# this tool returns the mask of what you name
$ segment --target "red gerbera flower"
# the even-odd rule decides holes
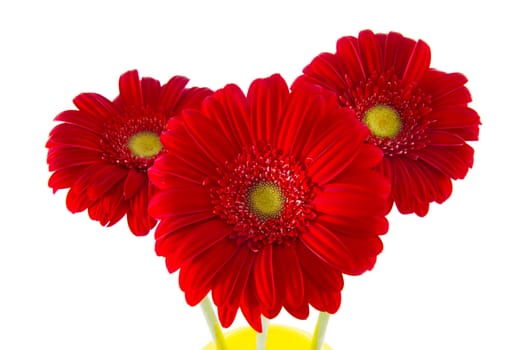
[[[470,93],[464,85],[468,80],[460,73],[449,74],[430,68],[430,49],[426,43],[406,38],[398,33],[377,34],[365,29],[357,38],[350,36],[338,39],[336,54],[323,53],[316,57],[303,71],[303,75],[297,79],[292,88],[305,84],[317,84],[335,93],[338,97],[340,105],[354,109],[358,118],[368,126],[371,132],[368,142],[378,146],[384,151],[384,159],[380,168],[392,181],[392,198],[401,213],[415,213],[421,217],[427,214],[430,202],[443,203],[452,193],[451,179],[463,179],[473,164],[473,150],[466,142],[478,139],[480,119],[477,113],[467,106],[471,99]]]
[[[204,88],[184,88],[189,79],[181,76],[174,77],[162,87],[157,80],[150,78],[139,79],[138,71],[129,71],[121,76],[119,82],[120,95],[112,102],[97,93],[82,93],[73,100],[78,110],[66,110],[54,119],[62,123],[54,127],[47,142],[49,170],[53,172],[49,180],[49,185],[55,192],[60,189],[70,188],[66,200],[67,208],[74,213],[88,209],[89,216],[103,225],[111,226],[117,222],[126,214],[130,229],[136,235],[146,235],[156,222],[148,213],[147,208],[152,189],[147,176],[147,170],[162,149],[159,136],[165,129],[169,118],[178,113],[184,108],[197,106],[211,91]]]
[[[373,267],[382,245],[379,235],[387,231],[386,211],[389,188],[387,180],[373,169],[380,162],[382,155],[378,148],[363,142],[370,132],[355,118],[351,110],[339,107],[336,100],[320,94],[319,89],[305,88],[290,93],[285,81],[277,74],[269,78],[253,81],[246,97],[236,85],[228,85],[207,98],[198,110],[185,110],[180,118],[170,120],[167,131],[160,137],[166,152],[159,156],[149,171],[150,179],[159,189],[150,201],[150,213],[160,220],[155,234],[157,254],[165,257],[168,270],[172,272],[180,269],[179,282],[189,304],[196,305],[211,291],[222,325],[228,327],[232,323],[239,308],[254,329],[261,331],[261,315],[274,318],[283,307],[295,317],[303,319],[308,316],[310,304],[318,310],[334,313],[339,307],[343,283],[342,274],[358,275]]]

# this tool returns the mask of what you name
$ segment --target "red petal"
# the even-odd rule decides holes
[[[47,161],[50,171],[80,166],[87,166],[95,164],[102,164],[101,155],[99,151],[94,151],[77,148],[65,147],[61,146],[57,146],[49,149],[47,157]]]
[[[325,226],[327,229],[340,235],[356,237],[360,237],[372,235],[379,235],[387,233],[388,229],[388,220],[383,216],[355,216],[350,218],[348,217],[331,215],[321,214],[316,219],[319,224]]]
[[[118,222],[125,214],[128,207],[126,201],[122,197],[118,191],[109,193],[90,204],[89,203],[88,213],[91,219],[99,221],[101,225],[106,226],[111,226]]]
[[[295,250],[295,246],[275,246],[273,260],[276,282],[276,286],[279,290],[279,295],[282,299],[283,305],[287,308],[295,309],[304,304],[304,286],[301,266]]]
[[[307,248],[308,248],[322,260],[334,268],[351,275],[358,275],[373,268],[376,260],[376,256],[382,251],[383,246],[378,236],[371,236],[359,239],[348,236],[337,235],[329,230],[319,225],[310,227],[310,233],[301,235],[301,240]]]
[[[346,83],[343,71],[343,67],[339,59],[336,55],[329,53],[321,53],[311,61],[312,62],[303,69],[303,75],[297,78],[292,85],[291,89],[294,90],[299,86],[310,85],[315,84],[334,92],[344,91],[346,87]]]
[[[186,109],[182,116],[186,125],[186,129],[188,133],[200,149],[214,164],[222,166],[224,165],[226,161],[231,161],[237,154],[236,150],[228,141],[220,127],[213,121],[196,111]]]
[[[247,94],[248,105],[250,106],[251,128],[254,132],[254,141],[268,141],[272,139],[276,131],[276,123],[283,113],[284,108],[289,95],[289,90],[287,84],[280,76],[275,75],[267,79],[257,79],[251,84]]]
[[[410,38],[402,37],[398,43],[399,47],[397,53],[396,60],[393,66],[394,71],[399,79],[401,79],[405,73],[407,66],[412,55],[414,51],[414,47],[416,46],[416,42]]]
[[[263,308],[270,307],[276,302],[276,298],[273,255],[273,245],[267,245],[259,252],[255,260],[254,267],[254,278],[256,294],[260,302],[263,306]]]
[[[174,76],[164,85],[162,86],[158,103],[160,109],[169,115],[171,115],[175,110],[183,92],[185,87],[189,80],[188,78],[181,76]]]
[[[430,129],[427,130],[427,135],[430,146],[436,146],[453,147],[462,146],[466,143],[462,138],[452,133],[446,131],[442,131]]]
[[[473,159],[474,151],[468,144],[464,144],[457,147],[427,147],[420,155],[420,159],[439,171],[451,178],[456,179],[461,179],[465,177],[468,171],[473,166]]]
[[[141,84],[137,70],[133,70],[125,73],[120,77],[119,82],[119,86],[120,94],[119,98],[122,99],[122,104],[128,106],[139,107],[140,109],[143,105],[143,100],[142,95]]]
[[[429,68],[431,58],[431,54],[429,46],[423,41],[419,40],[416,44],[411,54],[402,77],[404,84],[408,84],[416,82],[419,82],[423,75]]]
[[[177,231],[185,227],[190,226],[210,220],[216,216],[211,212],[204,211],[206,212],[202,212],[190,214],[186,214],[182,216],[165,218],[165,219],[160,221],[156,229],[155,236],[156,239],[162,237],[167,234]],[[150,201],[150,205],[155,200],[154,196]]]
[[[225,307],[227,304],[236,314],[242,299],[245,300],[244,295],[248,292],[246,289],[249,284],[253,264],[255,259],[255,255],[247,249],[241,249],[238,254],[239,260],[234,265],[229,268],[225,268],[224,272],[228,272],[226,276],[217,276],[221,283],[213,290],[212,295],[215,303],[221,307]],[[261,318],[260,314],[255,320],[247,317],[247,321],[256,329],[261,328]],[[227,318],[220,322],[228,322],[222,325],[227,328],[231,324]],[[254,314],[249,313],[246,315],[250,316]],[[246,258],[242,257],[246,254]],[[236,259],[234,258],[232,262]]]
[[[171,217],[176,217],[196,213],[213,213],[213,208],[209,194],[206,188],[200,186],[196,186],[188,183],[187,185],[167,188],[157,192],[150,202],[149,212],[153,216],[158,218]]]
[[[94,205],[99,201],[104,201],[104,206],[98,209],[93,208],[92,211],[99,211],[95,219],[98,220],[106,215],[104,212],[113,210],[110,205],[121,206],[121,202],[125,202],[122,192],[123,185],[121,181],[126,175],[127,171],[111,165],[94,165],[86,168],[74,182],[66,198],[66,204],[69,210],[73,212],[77,212],[82,211]],[[103,199],[106,197],[112,197],[109,199]]]
[[[149,204],[148,186],[144,186],[129,200],[129,210],[127,214],[127,218],[128,224],[132,233],[138,236],[142,236],[148,234],[151,229],[155,226],[156,220],[151,217],[148,213],[148,202]]]
[[[92,132],[96,135],[100,135],[104,130],[104,117],[97,115],[90,115],[80,111],[74,110],[67,110],[57,115],[54,119],[56,121],[61,121],[65,123],[77,126]]]
[[[55,192],[59,189],[70,188],[74,182],[81,175],[85,168],[84,166],[79,166],[77,167],[73,167],[67,168],[63,170],[59,170],[53,173],[50,177],[48,182],[48,186],[53,189],[53,192]]]
[[[90,174],[85,173],[87,183],[86,186],[87,194],[89,198],[96,199],[104,196],[107,192],[112,190],[115,185],[123,183],[124,180],[128,172],[129,171],[112,165],[102,165],[98,167]],[[121,190],[119,194],[122,195]]]
[[[252,251],[248,251],[248,257],[244,263],[237,268],[241,271],[237,277],[226,302],[232,305],[239,305],[244,298],[246,291],[246,287],[251,277],[253,269],[253,264],[255,259],[255,255]],[[261,319],[260,314],[255,320],[251,319],[247,319],[248,323],[257,325]]]
[[[110,119],[119,113],[118,112],[112,102],[105,98],[105,97],[95,93],[83,93],[74,98],[73,102],[81,112],[87,113],[88,115],[96,117],[100,117],[103,119]]]
[[[459,89],[463,89],[465,84],[467,83],[467,78],[463,74],[459,73],[447,73],[443,72],[433,69],[429,69],[425,74],[421,82],[421,86],[427,91],[432,94],[434,99],[438,99],[442,98]],[[464,101],[469,103],[470,101]]]
[[[332,182],[351,182],[354,176],[360,174],[358,173],[366,172],[378,166],[382,162],[383,158],[383,153],[381,149],[371,144],[363,144],[359,146],[359,150],[356,155],[352,158],[352,162],[339,175],[332,180]],[[383,190],[388,190],[382,185],[381,185]],[[376,181],[375,177],[373,181]]]
[[[309,314],[309,306],[307,301],[305,301],[300,304],[295,306],[285,305],[285,309],[294,317],[301,320],[305,320],[308,318]]]
[[[126,199],[128,199],[135,195],[137,191],[138,191],[142,188],[147,188],[148,182],[148,178],[146,174],[137,171],[133,169],[130,169],[127,174],[124,184],[124,190],[123,194]]]
[[[212,90],[205,88],[192,87],[187,89],[183,90],[182,95],[178,102],[173,111],[173,115],[179,115],[183,109],[188,108],[199,109],[204,99],[212,93]]]
[[[345,235],[340,237],[346,248],[349,252],[349,258],[351,261],[351,270],[346,273],[353,275],[358,275],[370,270],[374,267],[377,257],[377,255],[381,253],[383,249],[383,244],[381,240],[378,236],[371,236],[360,238]]]
[[[87,209],[91,205],[93,205],[93,200],[88,198],[85,192],[83,187],[79,186],[76,186],[76,181],[68,192],[66,198],[66,205],[67,209],[73,213],[80,212]]]
[[[313,181],[322,185],[333,179],[352,163],[354,157],[358,156],[358,151],[369,132],[365,125],[355,119],[347,118],[341,118],[338,123],[334,123],[333,126],[324,133],[316,141],[312,142],[313,148],[307,147],[305,150],[306,159],[312,159],[308,171]],[[350,133],[353,137],[347,137]]]
[[[333,313],[337,312],[340,306],[341,302],[341,291],[333,292],[324,289],[320,284],[313,280],[312,280],[310,276],[305,274],[304,278],[305,286],[305,296],[309,303],[315,308],[320,311],[324,312]]]
[[[257,332],[262,332],[262,318],[261,320],[262,312],[261,307],[258,299],[257,298],[257,288],[255,287],[254,278],[250,278],[247,283],[245,287],[245,291],[243,294],[243,299],[241,302],[241,310],[246,319],[249,323],[252,328]]]
[[[238,148],[253,146],[256,135],[252,133],[253,129],[249,127],[251,123],[248,103],[244,94],[239,87],[233,84],[229,84],[222,89],[216,92],[203,103],[202,111],[213,120],[214,124],[218,125],[217,132],[221,132],[223,140],[225,138]],[[256,80],[253,84],[257,84]]]
[[[305,284],[305,295],[309,294],[306,285],[307,280],[311,281],[311,284],[315,285],[317,289],[322,289],[328,291],[335,291],[339,292],[343,289],[344,281],[341,272],[330,265],[326,263],[303,244],[297,244],[296,247],[297,256],[302,267],[303,277]]]
[[[211,220],[186,227],[165,235],[156,238],[155,250],[158,255],[166,257],[166,264],[169,271],[174,271],[180,268],[181,265],[191,260],[200,254],[227,237],[232,232],[231,227],[225,224],[220,220]]]
[[[302,152],[306,143],[312,142],[310,132],[315,129],[315,125],[320,121],[319,115],[324,117],[327,115],[321,96],[317,96],[311,93],[312,90],[307,88],[297,88],[290,96],[282,115],[276,116],[277,118],[274,128],[274,137],[272,137],[273,143],[286,154],[297,156]]]
[[[219,321],[220,321],[221,325],[226,328],[231,326],[236,316],[238,309],[238,305],[232,306],[228,305],[224,305],[217,308]]]
[[[309,233],[304,233],[300,236],[300,240],[310,251],[316,255],[326,263],[332,267],[350,275],[354,270],[350,253],[343,242],[338,236],[319,225],[311,225]]]
[[[150,179],[154,182],[156,186],[161,186],[160,181],[168,181],[168,178],[174,176],[183,180],[201,185],[204,179],[213,175],[216,171],[216,165],[208,159],[204,153],[195,151],[197,146],[188,134],[182,124],[171,130],[164,132],[161,136],[161,141],[167,152],[157,157],[153,166],[149,170]],[[175,117],[170,120],[174,121]]]
[[[246,247],[238,250],[238,253],[226,265],[220,275],[217,275],[214,281],[214,286],[212,292],[212,296],[215,304],[219,306],[228,305],[239,305],[243,292],[245,286],[252,268],[255,256],[253,252],[249,251]]]
[[[144,105],[151,108],[154,108],[158,106],[159,99],[161,91],[161,86],[159,81],[152,78],[146,77],[141,79],[141,87]]]
[[[467,107],[448,107],[434,110],[427,116],[427,119],[432,121],[429,127],[433,130],[437,129],[444,130],[454,133],[468,141],[474,141],[478,139],[479,133],[480,118],[477,112]]]
[[[212,281],[217,274],[221,271],[226,263],[235,256],[239,248],[233,241],[223,240],[202,253],[189,262],[183,265],[180,270],[179,279],[180,288],[185,292],[187,302],[192,306],[200,302],[209,292],[212,286]]]
[[[383,63],[384,67],[396,67],[396,61],[397,63],[400,50],[402,47],[402,42],[406,39],[400,34],[395,32],[391,32],[386,35],[384,46],[384,59]],[[402,76],[402,74],[398,72],[398,76]]]
[[[208,178],[207,174],[199,171],[198,170],[191,158],[181,158],[183,156],[174,152],[169,152],[160,156],[155,160],[155,164],[148,169],[148,175],[150,180],[157,188],[162,189],[180,185],[188,182],[194,185],[202,185],[205,178]]]
[[[355,183],[344,183],[342,184],[332,183],[324,185],[323,191],[319,193],[315,199],[313,204],[320,213],[325,213],[329,215],[338,215],[346,217],[384,215],[386,212],[386,206],[385,199],[388,194],[387,188],[379,191],[373,186],[382,184],[387,182],[373,180],[369,181],[368,177],[376,177],[378,180],[378,175],[371,171],[366,173],[355,175]]]
[[[429,203],[434,201],[441,203],[449,197],[452,191],[452,185],[450,179],[442,173],[428,167],[424,162],[407,159],[390,158],[389,163],[390,171],[392,175],[392,195],[399,211],[404,214],[415,212],[418,216],[424,216],[428,211]]]
[[[94,151],[101,153],[100,135],[95,134],[90,131],[72,124],[63,123],[54,127],[50,133],[50,137],[46,145],[47,148],[60,147],[64,147],[64,146]]]
[[[66,204],[69,210],[73,212],[78,212],[85,209],[97,200],[101,198],[124,178],[126,174],[126,171],[118,168],[115,170],[112,166],[104,165],[93,165],[95,166],[85,167],[82,172],[78,173],[78,177],[73,183],[66,199]],[[115,194],[115,190],[117,196],[122,197],[122,192],[121,188],[112,190]]]
[[[365,70],[368,75],[369,76],[375,73],[383,73],[382,60],[382,52],[375,34],[369,30],[364,30],[359,33],[358,41],[359,43],[359,48],[362,58],[363,58],[362,63]]]
[[[366,73],[364,65],[358,47],[357,39],[353,37],[343,37],[338,40],[336,45],[337,49],[336,56],[340,57],[342,65],[345,67],[345,71],[347,74],[346,79],[349,83],[356,84],[366,79]]]
[[[471,96],[469,90],[465,87],[461,87],[445,95],[438,98],[434,97],[432,100],[432,108],[438,109],[442,107],[459,106],[466,106],[471,100]]]

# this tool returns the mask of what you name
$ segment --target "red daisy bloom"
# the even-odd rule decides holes
[[[54,119],[62,123],[53,128],[47,143],[49,170],[53,172],[49,180],[49,185],[55,192],[60,189],[69,188],[66,200],[67,208],[74,213],[88,209],[89,216],[103,225],[112,226],[126,214],[130,229],[136,235],[146,235],[156,222],[147,212],[147,208],[152,189],[147,176],[147,170],[162,150],[159,136],[165,129],[169,118],[178,113],[184,108],[197,106],[211,91],[204,88],[185,88],[188,79],[181,76],[174,77],[162,87],[157,80],[150,78],[139,79],[138,71],[129,71],[121,76],[119,82],[120,95],[112,102],[97,93],[82,93],[73,100],[78,110],[66,110]]]
[[[365,29],[356,37],[348,36],[338,40],[336,54],[323,53],[318,56],[303,70],[304,74],[295,81],[292,88],[305,84],[317,84],[337,95],[340,105],[352,108],[372,132],[367,142],[378,146],[384,151],[384,160],[379,168],[392,180],[392,199],[401,213],[415,213],[421,217],[427,214],[430,202],[443,203],[452,193],[451,179],[463,179],[473,164],[473,149],[465,142],[478,140],[480,120],[478,114],[467,106],[471,99],[470,93],[464,85],[468,80],[460,73],[449,74],[430,68],[430,49],[426,43],[404,37],[398,33],[377,34]]]
[[[295,317],[303,319],[308,316],[310,304],[318,310],[334,313],[339,308],[343,281],[342,274],[358,275],[373,267],[382,245],[379,235],[387,231],[386,215],[389,182],[373,169],[383,157],[378,147],[363,143],[369,132],[353,115],[351,110],[339,107],[335,98],[322,95],[319,88],[298,89],[291,94],[285,82],[278,74],[269,78],[254,80],[246,96],[235,84],[228,85],[204,100],[200,110],[184,110],[180,118],[170,120],[167,131],[160,137],[166,152],[159,156],[149,171],[150,179],[159,189],[150,201],[150,214],[160,220],[155,233],[157,254],[166,257],[166,264],[170,273],[180,269],[179,282],[189,304],[196,305],[211,291],[222,325],[227,328],[232,323],[239,308],[254,329],[261,331],[261,315],[274,318],[283,307]]]

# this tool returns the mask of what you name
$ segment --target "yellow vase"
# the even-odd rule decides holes
[[[266,350],[311,350],[312,344],[311,346],[312,335],[297,329],[285,326],[277,325],[269,325]],[[256,333],[251,327],[244,327],[226,333],[225,336],[227,350],[255,350],[256,338]],[[217,350],[215,343],[211,342],[202,349],[204,350]],[[333,350],[328,345],[324,344],[321,349],[324,350]]]

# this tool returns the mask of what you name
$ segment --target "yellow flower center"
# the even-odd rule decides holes
[[[253,213],[257,215],[260,219],[265,219],[278,216],[281,211],[285,200],[278,185],[270,182],[263,182],[256,183],[250,190],[248,197],[249,206]]]
[[[128,147],[133,155],[142,158],[150,158],[155,156],[162,150],[162,146],[159,135],[153,132],[147,131],[143,131],[135,134],[128,139]]]
[[[396,110],[386,105],[379,104],[366,111],[363,121],[368,127],[372,133],[374,135],[381,138],[392,138],[396,136],[401,129],[402,124],[399,115]]]

